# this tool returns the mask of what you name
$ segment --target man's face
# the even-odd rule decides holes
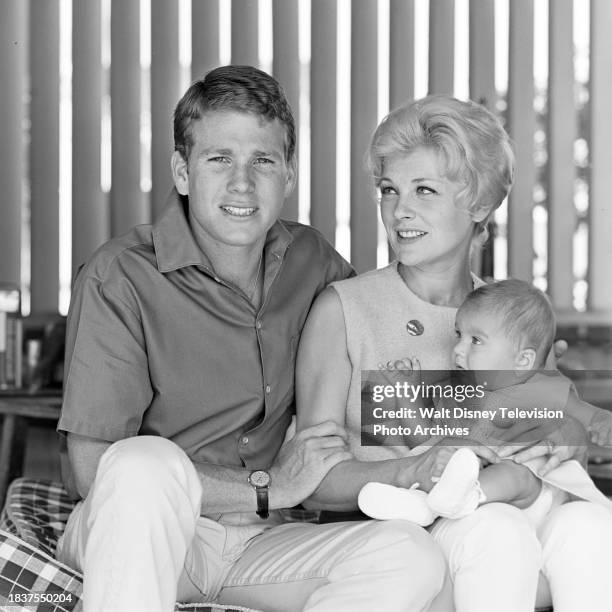
[[[230,111],[211,111],[192,123],[191,132],[193,143],[187,163],[178,152],[174,153],[172,163],[174,182],[179,193],[189,197],[189,213],[193,231],[200,245],[216,248],[225,246],[240,247],[262,247],[267,233],[279,216],[285,199],[291,193],[295,180],[294,161],[287,162],[285,158],[286,131],[278,120],[269,121],[253,114]]]

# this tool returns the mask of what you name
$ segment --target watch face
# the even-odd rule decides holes
[[[256,487],[267,487],[270,483],[270,475],[266,471],[260,470],[256,470],[250,474],[249,480],[252,485]]]

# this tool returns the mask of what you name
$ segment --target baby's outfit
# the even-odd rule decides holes
[[[358,501],[360,509],[366,514],[377,519],[404,518],[425,526],[429,525],[439,516],[454,519],[460,518],[472,512],[486,500],[478,482],[481,461],[469,448],[461,448],[453,455],[438,482],[428,494],[418,488],[418,482],[410,490],[379,483],[368,483],[361,490]],[[598,490],[587,473],[576,460],[568,460],[542,477],[538,472],[546,462],[547,457],[538,457],[523,464],[542,480],[541,490],[534,503],[523,511],[537,530],[543,525],[551,511],[573,497],[586,500],[606,507],[612,511],[612,502]],[[545,408],[549,411],[563,410],[568,402],[568,397],[573,387],[572,382],[557,371],[536,372],[528,379],[520,383],[486,391],[484,397],[478,401],[478,409],[498,410],[502,407],[509,409],[522,409]],[[491,445],[495,440],[492,436],[495,429],[487,427],[487,423],[477,422],[470,434],[481,442]],[[417,447],[412,454],[419,454],[429,449],[436,441],[431,439],[426,446]]]

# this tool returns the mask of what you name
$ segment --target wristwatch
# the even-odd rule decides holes
[[[269,517],[268,492],[271,481],[270,473],[264,470],[254,470],[249,474],[248,481],[251,486],[255,489],[257,497],[257,514],[260,518],[265,519]]]

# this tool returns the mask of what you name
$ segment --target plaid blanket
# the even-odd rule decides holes
[[[73,504],[61,484],[46,481],[21,478],[14,480],[8,489],[5,507],[0,517],[0,611],[5,612],[79,612],[82,608],[82,574],[55,560],[54,556],[58,538],[62,534]],[[185,612],[258,612],[245,607],[220,605],[212,603],[198,604],[177,604],[174,610]]]

